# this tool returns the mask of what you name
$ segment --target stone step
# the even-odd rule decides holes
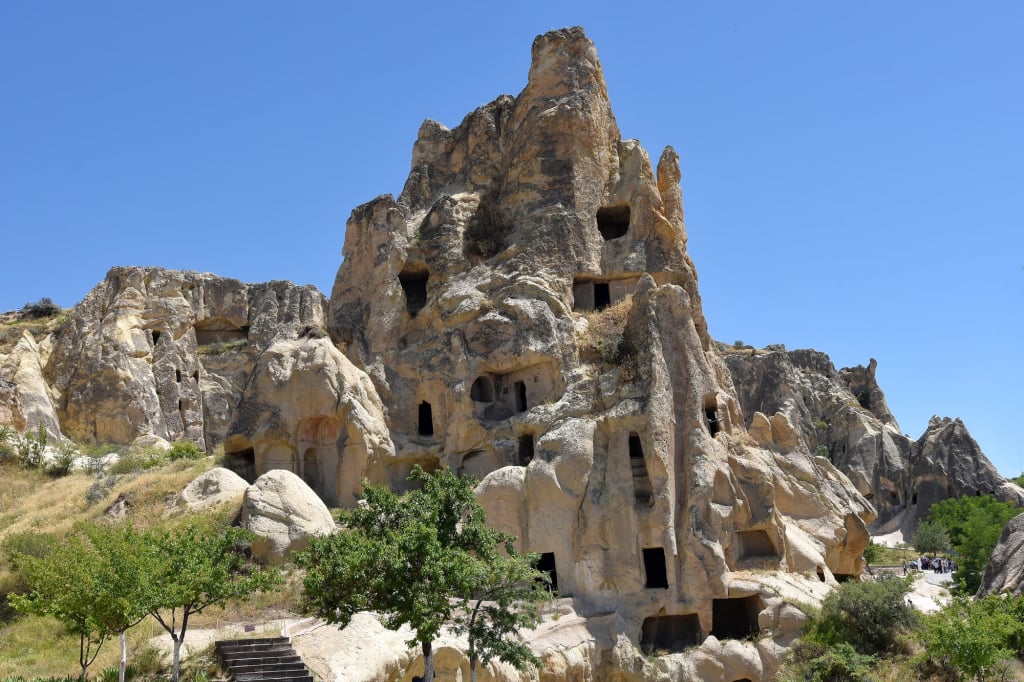
[[[296,662],[267,664],[241,665],[241,666],[231,665],[231,672],[236,675],[254,673],[275,673],[298,672],[305,674],[307,672],[304,664],[300,661]]]
[[[287,663],[301,663],[301,658],[293,652],[285,654],[265,656],[255,655],[243,657],[229,657],[221,656],[222,661],[229,663],[234,667],[264,664],[269,665]]]
[[[289,639],[280,637],[239,640],[223,640],[215,643],[215,649],[231,679],[237,682],[313,682],[310,673],[292,647]]]
[[[254,674],[244,674],[233,677],[236,682],[313,682],[313,677],[307,673],[299,673],[294,675],[282,674],[268,674],[256,673]]]
[[[296,655],[293,648],[289,647],[286,649],[268,651],[253,650],[241,651],[220,651],[218,652],[223,661],[236,661],[253,658],[265,658],[269,659],[277,657],[283,657]]]

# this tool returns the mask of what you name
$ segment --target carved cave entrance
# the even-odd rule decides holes
[[[661,546],[642,549],[645,578],[645,588],[651,589],[656,588],[668,589],[668,583],[667,564],[664,550]]]
[[[761,558],[777,558],[777,553],[774,544],[765,530],[759,529],[758,530],[742,531],[737,532],[740,547],[739,558],[741,559],[758,557]]]
[[[432,412],[432,408],[429,402],[424,401],[419,404],[418,411],[418,434],[424,436],[434,436],[434,429]]]
[[[242,477],[246,482],[250,484],[254,483],[257,477],[255,462],[255,451],[252,447],[232,452],[226,452],[222,465],[226,468]]]
[[[630,207],[627,205],[619,205],[599,208],[596,217],[598,229],[605,241],[621,238],[627,234],[630,224]]]
[[[640,437],[635,431],[629,434],[628,444],[630,464],[632,473],[635,501],[638,505],[650,505],[653,500],[653,491],[646,465]]]
[[[341,424],[336,418],[324,416],[316,416],[304,419],[299,425],[296,444],[299,455],[299,475],[327,504],[333,506],[338,504],[338,485],[339,453],[337,444],[341,430]]]
[[[406,298],[406,308],[410,315],[415,316],[427,303],[427,284],[429,277],[429,273],[426,268],[407,267],[399,275],[399,281]]]
[[[519,437],[518,450],[518,466],[527,466],[532,460],[534,456],[534,438],[533,434],[525,434]]]
[[[655,653],[659,651],[680,652],[691,646],[695,646],[701,643],[703,639],[699,618],[697,614],[688,614],[684,615],[667,615],[648,617],[643,622],[641,630],[641,650],[646,653]]]
[[[558,584],[555,557],[554,552],[546,552],[541,554],[536,566],[537,570],[548,574],[550,581],[550,588],[552,592],[557,592]]]
[[[720,639],[743,639],[759,632],[758,614],[765,608],[763,602],[757,594],[740,598],[713,599],[712,627],[711,634]]]

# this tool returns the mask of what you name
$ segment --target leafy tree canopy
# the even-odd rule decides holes
[[[946,499],[930,508],[926,522],[939,524],[945,527],[956,555],[958,569],[953,575],[963,593],[973,594],[978,590],[982,573],[997,543],[1005,523],[1024,511],[1008,503],[1002,502],[990,495]]]
[[[920,523],[912,538],[912,545],[919,552],[925,554],[935,554],[948,551],[952,547],[949,536],[944,525],[933,521],[925,521]]]
[[[302,610],[344,628],[358,611],[377,611],[386,627],[396,630],[406,624],[416,633],[409,646],[420,644],[425,660],[424,682],[433,680],[432,642],[447,623],[468,632],[482,660],[495,656],[520,667],[532,661],[528,653],[514,646],[509,636],[530,619],[514,615],[531,599],[519,589],[536,576],[528,560],[515,554],[508,536],[486,526],[485,514],[473,495],[473,481],[444,469],[430,474],[416,466],[409,478],[422,486],[400,497],[385,486],[364,485],[364,504],[340,514],[342,530],[334,535],[314,538],[306,551],[297,555],[297,563],[306,569]],[[498,613],[491,604],[500,604],[505,613]]]
[[[913,629],[917,622],[917,615],[906,602],[905,597],[912,587],[908,579],[892,576],[873,581],[845,583],[826,597],[819,616],[811,628],[811,639],[827,646],[848,642],[860,654],[871,655],[884,652],[894,641],[898,634]]]

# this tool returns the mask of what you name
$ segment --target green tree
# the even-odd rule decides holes
[[[478,662],[485,665],[494,657],[511,664],[518,670],[538,665],[539,661],[530,648],[516,637],[521,629],[535,627],[540,621],[538,607],[550,598],[550,592],[542,586],[550,580],[546,574],[536,569],[537,555],[522,556],[516,553],[512,545],[514,538],[495,532],[497,538],[504,546],[506,554],[495,553],[479,562],[478,585],[472,595],[470,612],[456,620],[456,629],[467,634],[471,682],[476,682]]]
[[[882,546],[875,543],[871,540],[863,552],[863,557],[868,565],[874,564],[881,558],[883,549]]]
[[[916,614],[906,602],[905,596],[911,589],[910,580],[893,576],[888,576],[875,581],[845,583],[826,597],[819,615],[810,629],[810,639],[830,647],[842,643],[849,643],[859,654],[872,655],[884,652],[895,640],[898,633],[910,631],[918,624]]]
[[[83,532],[101,559],[97,566],[97,577],[104,587],[106,595],[105,608],[95,616],[109,631],[119,635],[121,648],[118,672],[118,682],[125,682],[127,663],[127,631],[143,620],[153,608],[154,591],[150,583],[153,555],[147,548],[142,535],[129,524],[121,526],[105,524],[83,526]]]
[[[1011,658],[1024,633],[1024,623],[1021,619],[1020,599],[1014,600],[991,595],[975,602],[966,596],[959,596],[939,612],[926,618],[922,639],[929,657],[954,673],[959,680],[965,675],[969,678],[984,680],[996,669],[1001,661]]]
[[[88,669],[95,659],[106,640],[114,633],[104,620],[110,594],[102,579],[102,557],[78,536],[59,539],[54,536],[32,538],[23,538],[5,545],[9,559],[27,588],[25,593],[7,595],[11,605],[20,612],[53,617],[60,621],[69,633],[79,636],[80,643],[79,656],[80,680],[88,680]],[[32,547],[31,553],[21,553],[19,547]]]
[[[934,555],[941,552],[948,552],[951,548],[951,542],[945,526],[937,522],[924,521],[919,524],[912,537],[912,544],[917,552]]]
[[[144,533],[140,540],[149,552],[150,580],[153,592],[151,614],[173,640],[172,682],[178,682],[180,669],[180,648],[185,638],[190,617],[212,606],[223,606],[227,601],[245,599],[256,593],[276,588],[282,580],[277,570],[258,568],[248,563],[241,550],[252,538],[252,534],[237,527],[220,529],[207,520],[199,520],[174,528]]]
[[[956,561],[958,568],[953,577],[959,585],[959,591],[968,594],[974,594],[980,586],[981,575],[997,543],[1005,523],[1024,511],[1008,503],[1002,502],[990,495],[982,495],[947,499],[932,506],[926,521],[942,524],[947,530],[953,549],[957,554]]]
[[[473,482],[444,469],[430,475],[417,466],[409,478],[422,486],[400,497],[387,487],[364,485],[364,504],[339,516],[343,529],[331,536],[313,538],[307,550],[297,556],[296,562],[305,569],[302,609],[344,628],[358,611],[377,611],[386,627],[396,630],[406,624],[416,633],[407,645],[420,647],[424,658],[423,682],[434,680],[432,642],[448,622],[470,633],[478,656],[496,656],[520,667],[530,660],[521,649],[508,646],[516,625],[490,609],[488,594],[515,611],[530,601],[518,591],[522,578],[533,575],[523,568],[523,558],[510,554],[507,560],[499,560],[501,548],[509,538],[486,526],[485,514],[473,495]]]

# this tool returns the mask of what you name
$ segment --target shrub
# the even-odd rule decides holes
[[[984,679],[998,668],[1001,662],[1009,659],[1024,640],[1024,622],[1020,619],[1024,611],[1024,598],[1007,599],[997,596],[989,596],[977,601],[961,595],[939,612],[927,617],[922,638],[928,657],[957,676],[965,675],[970,678]]]
[[[781,678],[781,682],[826,681],[839,680],[851,682],[868,682],[874,680],[872,669],[877,662],[877,657],[860,654],[848,643],[839,643],[829,646],[806,642],[800,642],[791,651],[785,671]]]
[[[176,461],[182,459],[197,459],[205,456],[205,452],[192,442],[184,440],[180,440],[173,443],[166,454],[167,458],[172,461]]]
[[[39,422],[36,433],[28,432],[24,433],[17,441],[18,456],[22,465],[27,468],[34,469],[42,468],[44,463],[44,452],[49,439],[48,432],[43,424]]]
[[[823,603],[819,619],[812,624],[808,638],[826,646],[848,643],[860,654],[871,655],[883,652],[893,644],[900,633],[914,629],[918,623],[916,614],[906,602],[905,596],[911,589],[910,580],[893,576],[887,576],[875,581],[844,583],[827,597]]]
[[[33,303],[27,303],[22,307],[21,312],[25,316],[33,318],[39,318],[50,317],[62,313],[62,308],[56,304],[48,297],[44,297]]]

